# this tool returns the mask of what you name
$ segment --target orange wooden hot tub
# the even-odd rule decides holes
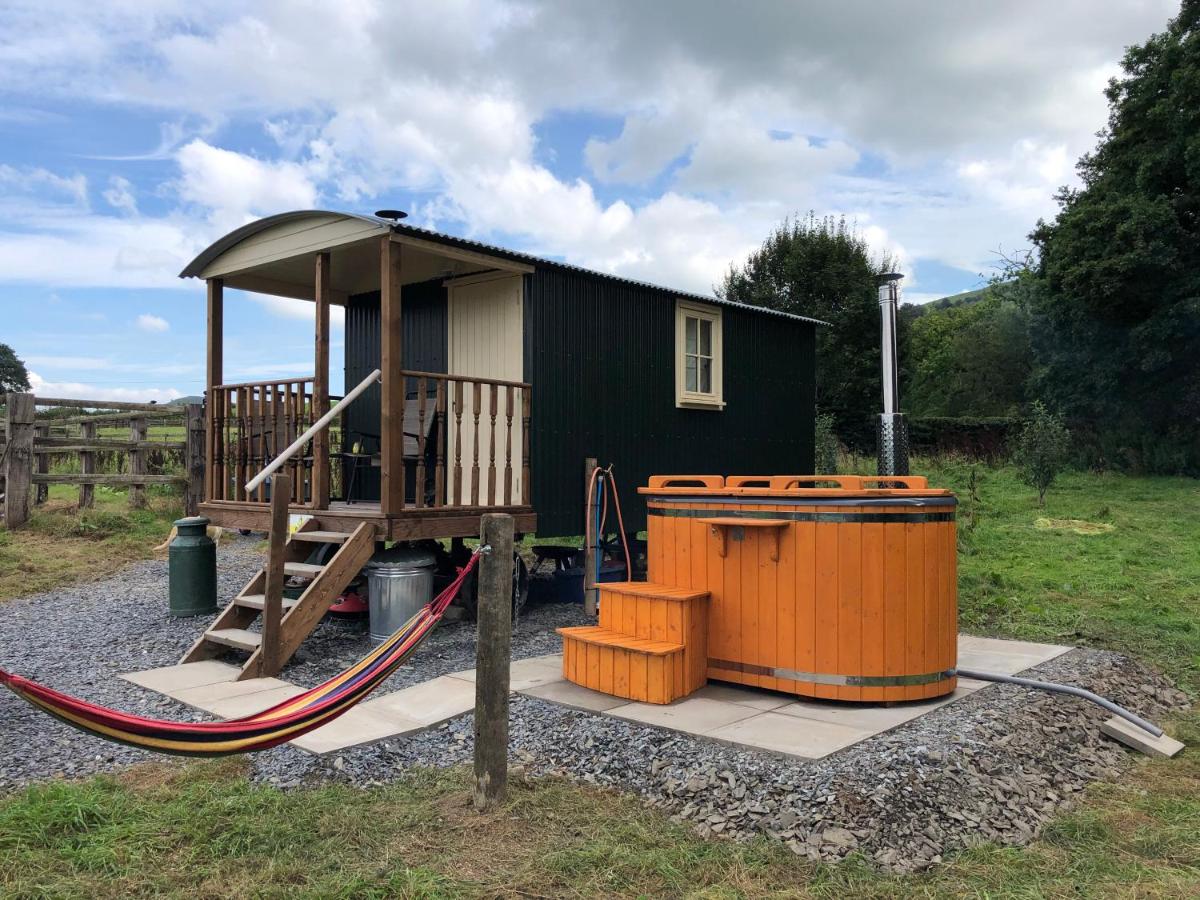
[[[708,592],[706,677],[808,696],[853,701],[899,701],[936,697],[955,690],[957,623],[955,497],[949,491],[928,488],[924,478],[821,476],[656,476],[639,492],[646,496],[648,516],[648,581],[653,584]]]

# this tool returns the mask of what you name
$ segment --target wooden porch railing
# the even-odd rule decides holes
[[[312,389],[315,378],[301,378],[214,386],[207,402],[213,405],[209,415],[212,427],[208,436],[207,459],[209,476],[206,482],[207,499],[218,501],[244,501],[269,503],[266,486],[260,486],[251,496],[245,489],[245,483],[299,436],[312,422]],[[300,457],[291,459],[286,467],[291,479],[292,503],[302,506],[311,494],[311,458]]]
[[[449,374],[404,370],[405,410],[403,419],[405,510],[530,506],[530,423],[533,390],[527,383]],[[244,485],[311,425],[313,377],[216,386],[213,391],[214,425],[209,445],[210,500],[270,503],[264,486],[248,495]],[[333,495],[343,497],[341,463],[346,458],[378,467],[379,459],[372,451],[350,453],[358,443],[380,436],[347,433],[341,420],[331,425],[330,482],[334,487]],[[296,455],[282,468],[291,478],[293,506],[312,506],[313,453],[310,448]]]

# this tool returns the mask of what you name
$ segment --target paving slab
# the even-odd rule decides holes
[[[738,745],[809,759],[818,759],[872,736],[872,731],[847,725],[800,719],[774,711],[769,711],[704,732],[703,736]]]
[[[562,669],[562,658],[560,654],[555,654],[512,661],[510,667],[510,691],[522,691],[535,686],[563,680]],[[472,669],[453,673],[449,676],[473,684],[476,678],[476,671]]]
[[[241,672],[238,667],[214,660],[202,661],[122,674],[121,678],[148,689],[154,691],[172,696],[172,692],[217,683],[234,681]]]
[[[236,697],[292,686],[290,683],[276,678],[256,678],[242,681],[226,681],[166,692],[168,696],[198,708],[209,709],[212,703]]]
[[[335,720],[290,742],[294,746],[311,753],[321,755],[419,731],[427,727],[419,722],[393,712],[387,713],[369,710],[363,705],[350,710]]]
[[[568,681],[558,680],[546,684],[534,686],[521,690],[521,694],[557,703],[566,706],[592,712],[604,712],[619,706],[627,705],[628,701],[608,694],[588,689]]]
[[[960,689],[945,697],[887,706],[883,705],[801,699],[775,709],[777,713],[813,722],[837,724],[863,730],[872,735],[891,729],[965,696],[971,692]]]
[[[690,698],[707,699],[747,706],[760,711],[768,711],[782,707],[793,701],[794,696],[775,693],[763,690],[757,690],[711,682],[689,696]]]
[[[439,677],[363,703],[360,708],[377,715],[400,717],[420,723],[424,727],[438,724],[473,709],[475,702],[475,687],[473,683],[448,675]]]
[[[688,697],[665,705],[636,702],[612,708],[606,714],[620,718],[693,734],[706,734],[717,728],[763,713],[745,705],[709,699]]]
[[[294,685],[287,684],[283,687],[212,701],[202,708],[224,719],[239,718],[257,713],[304,693],[304,689]]]
[[[1135,725],[1120,717],[1114,716],[1101,725],[1102,733],[1148,756],[1169,758],[1174,756],[1184,749],[1184,744],[1164,733],[1157,738]]]

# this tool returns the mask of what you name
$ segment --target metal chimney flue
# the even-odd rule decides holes
[[[901,273],[890,272],[878,277],[878,294],[881,317],[881,348],[883,408],[878,425],[878,475],[909,475],[909,444],[907,423],[903,414],[899,412],[898,363],[896,329],[896,318],[900,295]]]

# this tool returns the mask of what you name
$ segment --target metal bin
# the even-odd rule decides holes
[[[436,562],[436,556],[427,549],[408,547],[395,547],[375,554],[364,567],[368,585],[369,633],[373,643],[378,645],[433,599],[433,579]]]

